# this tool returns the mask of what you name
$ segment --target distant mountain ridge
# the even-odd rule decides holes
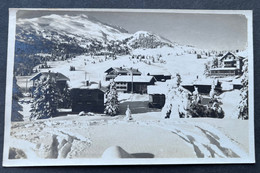
[[[172,43],[168,40],[154,34],[144,31],[139,31],[134,34],[130,34],[123,28],[119,26],[115,26],[102,22],[91,16],[83,15],[74,16],[51,14],[53,15],[43,16],[38,18],[24,19],[17,19],[17,28],[16,39],[21,42],[32,43],[34,42],[35,36],[46,41],[50,41],[56,44],[75,44],[80,47],[85,48],[93,42],[101,42],[104,46],[107,42],[116,41],[122,41],[126,42],[130,41],[129,45],[133,48],[137,47],[147,47],[147,45],[145,46],[139,45],[142,44],[149,44],[149,48],[158,46],[159,45],[171,45]],[[139,46],[133,45],[138,43]],[[140,36],[144,36],[142,40]]]

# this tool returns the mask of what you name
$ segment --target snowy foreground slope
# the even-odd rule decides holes
[[[25,122],[13,123],[10,144],[11,150],[24,152],[26,156],[17,154],[16,157],[31,159],[44,158],[100,158],[105,150],[112,146],[119,146],[135,157],[154,158],[236,158],[241,157],[246,158],[248,154],[248,121],[215,119],[192,119],[166,120],[159,118],[158,112],[150,112],[152,113],[137,114],[133,115],[134,121],[126,121],[124,116],[113,117],[106,117],[98,115],[91,117],[67,116],[33,122]],[[27,133],[23,133],[26,128]]]

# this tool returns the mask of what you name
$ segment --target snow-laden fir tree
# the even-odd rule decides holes
[[[69,86],[68,87],[67,83],[63,89],[60,89],[60,96],[58,104],[59,109],[60,108],[70,108],[71,106],[71,97],[70,93]]]
[[[119,107],[118,94],[116,88],[116,83],[113,81],[111,81],[109,88],[109,89],[105,94],[106,100],[105,104],[105,108],[104,113],[111,116],[115,116],[118,112],[119,111]]]
[[[242,87],[240,91],[241,91],[240,96],[240,102],[238,106],[239,112],[238,118],[241,119],[246,119],[250,118],[248,116],[248,60],[246,59],[244,59],[243,71],[242,80]]]
[[[34,91],[33,94],[33,102],[31,108],[31,113],[30,120],[43,119],[49,118],[55,116],[57,113],[58,104],[60,96],[60,92],[57,86],[56,85],[56,81],[52,78],[49,76],[46,78],[44,78],[36,82],[36,86]]]
[[[221,106],[222,102],[220,100],[217,96],[215,91],[215,87],[214,82],[211,86],[211,90],[209,94],[210,96],[210,100],[208,105],[208,109],[206,113],[209,114],[206,116],[210,117],[217,118],[224,118],[224,112]]]
[[[162,110],[162,115],[164,118],[167,114],[167,112],[170,112],[170,114],[168,118],[176,118],[187,117],[187,110],[189,106],[189,99],[188,101],[189,95],[189,91],[185,89],[180,85],[181,83],[181,77],[178,73],[172,76],[174,77],[170,80],[168,80],[167,88],[166,97],[165,104]]]
[[[203,105],[201,102],[201,96],[198,91],[198,88],[195,87],[195,90],[190,98],[191,103],[189,108],[188,111],[191,117],[204,117],[219,118],[223,118],[224,116],[224,112],[221,107],[221,103],[222,104],[216,95],[215,90],[215,86],[214,83],[211,87],[211,90],[209,94],[210,96],[210,100],[208,104],[207,105]]]

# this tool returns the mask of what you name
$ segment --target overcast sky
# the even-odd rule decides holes
[[[174,42],[176,42],[185,45],[192,45],[198,48],[202,48],[214,50],[228,50],[245,49],[247,45],[247,20],[245,16],[237,14],[200,14],[166,13],[151,13],[129,12],[80,12],[70,11],[72,12],[64,11],[18,11],[17,18],[31,18],[43,16],[43,15],[58,14],[76,15],[83,14],[90,15],[103,22],[112,25],[116,25],[122,27],[131,33],[141,30],[148,31],[155,33]]]

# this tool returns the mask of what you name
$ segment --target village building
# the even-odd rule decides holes
[[[153,76],[136,76],[132,75],[130,76],[117,76],[114,80],[116,83],[117,91],[122,92],[129,93],[133,92],[134,93],[138,93],[143,94],[147,93],[147,86],[150,85],[154,85],[154,84],[156,80]]]
[[[151,85],[146,89],[148,89],[147,93],[149,94],[149,101],[148,106],[151,108],[155,108],[162,109],[165,104],[166,97],[167,93],[167,82],[156,82],[155,85]],[[163,88],[165,89],[162,89]]]
[[[219,67],[210,69],[210,76],[216,76],[220,77],[227,76],[233,76],[242,74],[243,58],[244,60],[244,58],[240,56],[236,56],[236,55],[230,52],[228,52],[222,57],[218,60],[218,66]]]
[[[116,67],[112,67],[110,68],[104,72],[107,73],[105,77],[105,80],[108,81],[112,79],[116,79],[115,78],[120,75],[124,76],[128,75],[131,76],[131,75],[136,76],[140,76],[142,74],[138,69],[130,68]]]
[[[106,92],[106,88],[102,87],[101,84],[87,82],[87,84],[88,85],[77,88],[72,88],[71,91],[71,98],[72,106],[71,104],[72,110],[72,112],[77,113],[82,112],[80,111],[89,112],[100,113],[104,113],[104,93]]]
[[[212,86],[214,86],[215,90],[216,91],[221,92],[222,90],[221,83],[217,80],[201,79],[197,79],[193,81],[187,80],[189,81],[183,81],[181,84],[182,87],[188,90],[192,93],[195,91],[195,87],[199,89],[198,90],[199,94],[205,95],[209,95],[209,94],[211,90]]]
[[[157,80],[155,81],[160,81],[165,82],[166,80],[170,80],[171,78],[171,74],[167,73],[161,73],[163,72],[160,73],[154,72],[150,72],[146,75],[151,76],[152,76]]]
[[[67,81],[70,81],[70,79],[61,73],[55,72],[40,72],[38,73],[31,78],[30,77],[30,81],[33,81],[33,86],[31,90],[31,92],[33,92],[35,85],[35,81],[37,80],[41,80],[45,78],[49,77],[54,81],[56,82],[56,86],[60,89],[61,93],[63,91],[66,86],[67,88]]]

